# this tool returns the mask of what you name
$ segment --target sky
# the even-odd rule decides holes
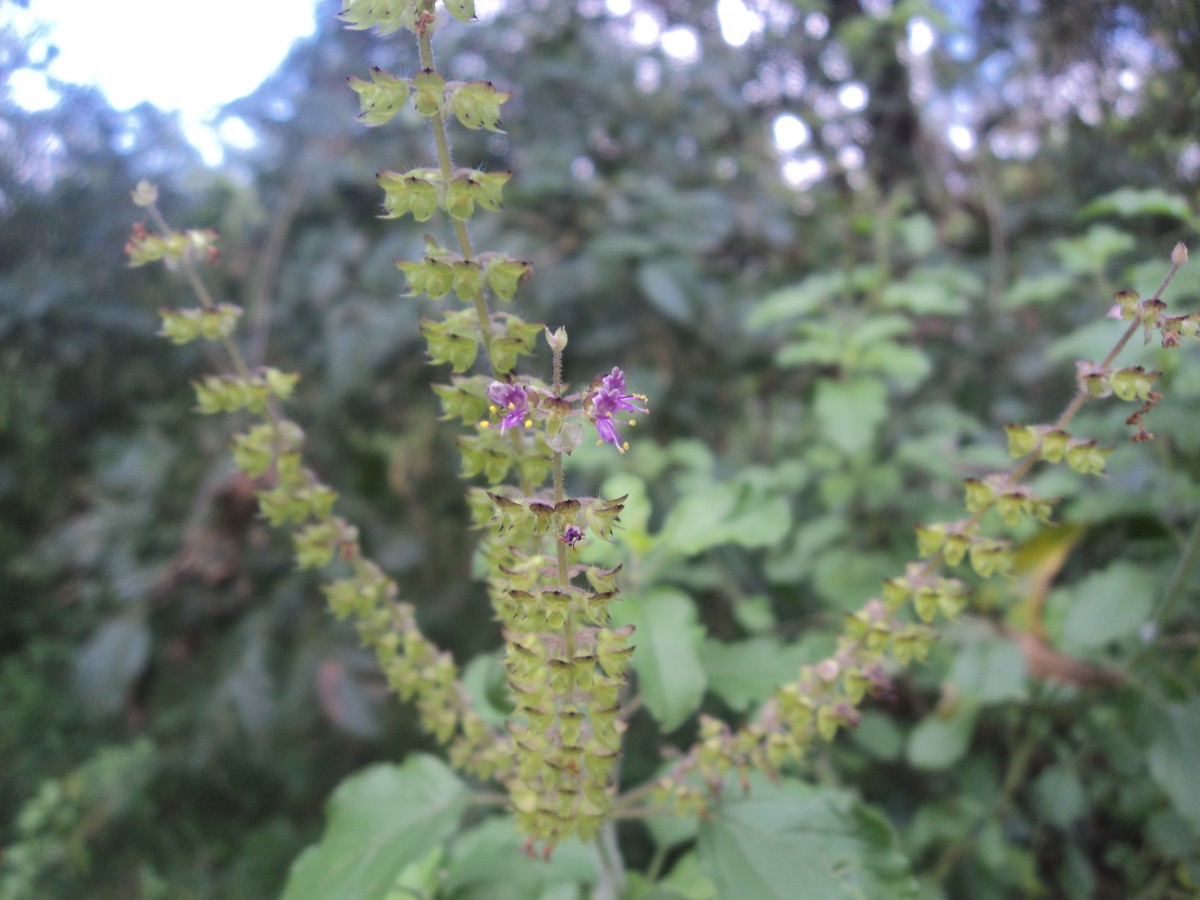
[[[212,125],[221,106],[254,91],[282,62],[294,42],[315,32],[317,15],[333,15],[341,4],[335,0],[83,0],[29,0],[28,9],[21,9],[11,0],[0,0],[0,28],[13,27],[24,36],[45,29],[44,41],[59,49],[49,72],[60,81],[97,86],[117,110],[147,101],[165,110],[179,111],[183,132],[210,166],[222,163],[223,145],[250,146],[255,136],[239,118],[228,118],[218,130]],[[666,55],[684,65],[697,62],[698,38],[688,27],[665,28],[650,10],[636,7],[632,0],[599,0],[607,14],[627,20],[631,42],[642,47],[660,46]],[[774,126],[785,178],[797,186],[819,179],[825,169],[811,151],[808,126],[793,114],[783,114]],[[715,9],[725,41],[739,47],[765,28],[765,20],[742,0],[716,0]],[[48,108],[57,98],[41,75],[27,70],[17,73],[8,86],[19,104],[29,109]],[[927,53],[933,40],[929,24],[918,18],[910,28],[910,50],[918,57]],[[864,107],[868,99],[861,85],[847,82],[837,100],[851,113]],[[812,13],[796,24],[817,37],[829,29],[826,17]],[[502,5],[502,0],[476,0],[477,10],[483,18]],[[853,169],[856,162],[848,157],[841,162]]]
[[[179,110],[186,135],[211,164],[221,160],[220,139],[238,141],[237,133],[216,134],[205,122],[212,120],[220,106],[251,92],[278,67],[294,42],[315,32],[316,0],[156,0],[127,0],[119,3],[96,0],[30,0],[28,10],[0,0],[0,27],[12,26],[25,36],[41,26],[48,29],[47,40],[60,51],[50,67],[51,74],[62,81],[98,86],[117,109],[127,109],[145,100],[165,110]],[[27,108],[44,108],[56,102],[41,76],[23,71],[9,85],[18,103]],[[330,3],[323,3],[324,14],[330,14]]]

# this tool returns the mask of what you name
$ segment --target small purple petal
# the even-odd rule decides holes
[[[595,424],[602,441],[612,444],[622,450],[622,445],[620,436],[610,416],[604,415],[596,417]]]
[[[523,387],[517,384],[511,384],[499,382],[492,382],[487,391],[487,395],[496,407],[504,410],[505,414],[500,424],[502,434],[506,432],[509,427],[522,427],[528,417],[528,398]]]

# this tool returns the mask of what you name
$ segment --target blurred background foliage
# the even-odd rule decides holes
[[[526,317],[569,329],[568,377],[580,382],[619,364],[653,407],[628,456],[582,451],[570,477],[581,494],[609,484],[637,495],[625,544],[631,594],[674,585],[708,630],[697,646],[709,711],[738,718],[801,662],[829,648],[841,618],[913,555],[912,526],[961,513],[959,480],[1004,466],[1003,424],[1050,421],[1072,393],[1074,359],[1103,353],[1120,329],[1104,317],[1116,289],[1154,291],[1175,240],[1194,241],[1199,173],[1200,15],[1191,0],[1089,0],[1083,3],[925,0],[631,0],[504,0],[475,27],[450,27],[439,37],[440,65],[452,78],[487,78],[515,93],[504,109],[506,134],[460,133],[459,162],[515,170],[503,214],[477,219],[476,245],[532,260],[536,276],[518,299]],[[409,42],[341,30],[324,8],[320,26],[256,92],[226,108],[256,139],[206,168],[171,116],[149,106],[114,111],[95,90],[59,84],[60,103],[36,112],[0,98],[0,828],[3,897],[266,897],[278,893],[292,857],[320,831],[322,803],[340,779],[369,762],[428,748],[348,630],[331,621],[313,579],[293,572],[287,540],[268,531],[228,459],[229,423],[194,416],[188,385],[211,361],[156,337],[156,306],[191,301],[165,273],[123,267],[133,184],[149,177],[175,225],[219,229],[222,261],[208,271],[215,294],[244,306],[248,357],[304,374],[292,414],[308,431],[313,460],[436,640],[464,662],[499,645],[472,567],[452,429],[440,424],[417,324],[429,301],[407,298],[392,259],[420,256],[422,228],[382,221],[375,171],[423,164],[431,154],[421,125],[364,130],[345,75],[416,68]],[[977,593],[974,613],[866,713],[862,727],[813,759],[811,778],[850,787],[886,812],[925,883],[948,897],[1171,897],[1200,882],[1200,713],[1195,519],[1200,496],[1200,369],[1193,348],[1168,354],[1151,345],[1129,355],[1164,371],[1153,444],[1131,447],[1120,404],[1096,405],[1073,430],[1119,446],[1102,482],[1048,470],[1035,478],[1042,494],[1064,497],[1059,527],[1023,531],[1017,577]],[[632,824],[620,833],[630,865],[666,867],[682,850]],[[643,778],[657,767],[658,725],[640,714],[630,735],[627,779]],[[40,66],[29,40],[0,34],[0,75]],[[1200,306],[1200,268],[1192,264],[1167,295],[1174,310]],[[694,722],[666,737],[686,744]]]

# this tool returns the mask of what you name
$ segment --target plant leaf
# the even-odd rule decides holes
[[[701,823],[697,851],[702,868],[715,880],[719,897],[785,900],[808,897],[830,900],[873,898],[900,900],[918,897],[918,886],[887,822],[881,815],[855,800],[849,792],[814,787],[789,778],[773,784],[757,774],[751,778],[751,794],[721,804],[715,816]]]
[[[382,900],[408,865],[421,861],[455,831],[469,796],[465,785],[440,761],[426,754],[410,757],[402,766],[377,764],[341,782],[328,803],[326,831],[319,843],[307,849],[294,861],[282,900]]]
[[[638,679],[640,693],[649,711],[659,723],[664,732],[672,731],[684,722],[699,706],[706,688],[706,678],[700,659],[701,631],[693,599],[675,588],[655,588],[640,596],[626,598],[625,602],[612,605],[613,619],[617,625],[633,624],[636,629],[633,639],[636,647],[632,660]]]

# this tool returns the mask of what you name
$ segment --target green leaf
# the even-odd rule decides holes
[[[1013,641],[992,632],[990,628],[974,629],[964,624],[962,630],[969,633],[968,639],[961,644],[952,664],[949,678],[959,695],[984,704],[1024,700],[1028,694],[1026,681],[1027,667],[1023,653]]]
[[[713,818],[701,823],[697,851],[701,867],[715,880],[718,897],[760,900],[796,900],[800,897],[833,900],[871,898],[902,900],[918,897],[918,886],[885,818],[872,809],[855,801],[849,792],[810,786],[790,778],[773,783],[757,775],[751,777],[751,792],[746,798],[731,790]]]
[[[548,860],[534,859],[519,851],[524,839],[509,816],[495,816],[464,832],[455,839],[438,895],[463,900],[469,897],[481,900],[523,900],[547,896],[548,889],[557,886],[589,885],[595,881],[596,867],[590,848],[575,838],[559,843]]]
[[[1134,248],[1134,238],[1127,233],[1107,225],[1093,225],[1083,236],[1055,241],[1054,246],[1055,253],[1070,271],[1085,274],[1103,271],[1111,257]]]
[[[882,580],[895,574],[898,568],[896,557],[887,554],[865,551],[852,546],[841,546],[826,549],[816,556],[812,574],[815,589],[820,596],[836,609],[847,611],[856,609],[869,597],[878,591]]]
[[[876,429],[886,418],[888,409],[886,388],[877,380],[865,377],[844,381],[823,380],[817,385],[813,411],[820,423],[822,434],[846,455],[854,455],[868,448],[873,442]]]
[[[808,339],[786,344],[779,349],[775,356],[775,363],[781,367],[796,367],[808,365],[833,365],[839,362],[842,356],[842,347],[835,341],[825,341]]]
[[[659,587],[639,596],[625,595],[624,602],[611,605],[613,619],[617,625],[633,624],[636,629],[633,640],[637,648],[633,655],[633,669],[637,673],[639,691],[648,709],[665,732],[673,731],[698,709],[706,687],[706,678],[700,659],[701,629],[693,599],[675,588]]]
[[[669,320],[684,324],[691,323],[695,317],[693,306],[684,288],[686,261],[671,259],[648,262],[637,269],[637,282],[639,288],[652,307]]]
[[[910,734],[906,753],[909,763],[916,768],[931,771],[944,770],[961,760],[968,748],[973,734],[979,707],[969,703],[962,703],[944,715],[932,714],[923,719]]]
[[[1028,306],[1050,305],[1068,296],[1076,285],[1074,280],[1061,272],[1052,272],[1018,279],[1005,293],[1002,300],[1003,307],[1010,310],[1018,309]]]
[[[293,863],[282,900],[382,900],[408,865],[421,860],[453,834],[470,797],[465,786],[442,762],[425,754],[409,758],[402,766],[377,764],[341,782],[327,805],[327,826],[320,843],[305,850]]]
[[[1032,785],[1034,798],[1040,817],[1063,829],[1067,828],[1078,818],[1087,811],[1087,797],[1078,775],[1070,769],[1060,764],[1046,769],[1039,774]]]
[[[873,266],[859,266],[854,269],[848,277],[841,271],[819,273],[806,278],[798,284],[773,292],[759,302],[746,317],[746,328],[751,332],[762,331],[781,322],[811,314],[820,310],[826,311],[833,308],[847,297],[870,287],[878,278],[878,270]]]
[[[1071,599],[1062,624],[1063,647],[1067,652],[1102,646],[1116,639],[1133,633],[1147,620],[1157,593],[1158,581],[1146,568],[1119,560],[1100,572],[1093,573],[1069,590]]]
[[[670,512],[660,533],[664,546],[683,556],[691,556],[725,543],[750,548],[759,548],[773,545],[785,537],[791,527],[791,511],[785,497],[739,478],[731,482],[711,485],[684,496]]]
[[[905,280],[888,283],[883,292],[880,306],[886,309],[904,309],[916,315],[938,315],[951,316],[962,315],[967,309],[967,297],[978,293],[978,284],[972,279],[963,277],[964,273],[951,270],[921,268],[914,270]]]
[[[1200,698],[1193,697],[1185,703],[1169,705],[1167,715],[1149,749],[1147,758],[1151,775],[1167,795],[1172,805],[1180,815],[1187,819],[1195,830],[1200,832],[1200,768],[1197,764],[1196,748],[1200,746]]]
[[[142,673],[150,658],[151,634],[145,620],[139,615],[125,615],[108,620],[85,643],[74,661],[74,680],[75,688],[85,712],[90,717],[100,717],[117,713],[124,705],[127,689]]]
[[[857,365],[861,371],[877,373],[889,380],[896,388],[905,393],[911,393],[924,382],[932,372],[933,367],[926,353],[917,347],[885,342],[866,349],[859,358]]]
[[[1080,213],[1084,218],[1089,218],[1112,213],[1124,218],[1130,218],[1145,215],[1156,215],[1174,218],[1183,223],[1188,223],[1193,215],[1187,200],[1182,195],[1169,193],[1161,188],[1156,187],[1146,189],[1122,188],[1095,200],[1083,208]]]
[[[803,645],[785,645],[775,637],[759,637],[731,643],[706,638],[702,646],[702,658],[709,689],[737,712],[745,712],[753,705],[767,698],[781,684],[794,679],[805,656]]]

